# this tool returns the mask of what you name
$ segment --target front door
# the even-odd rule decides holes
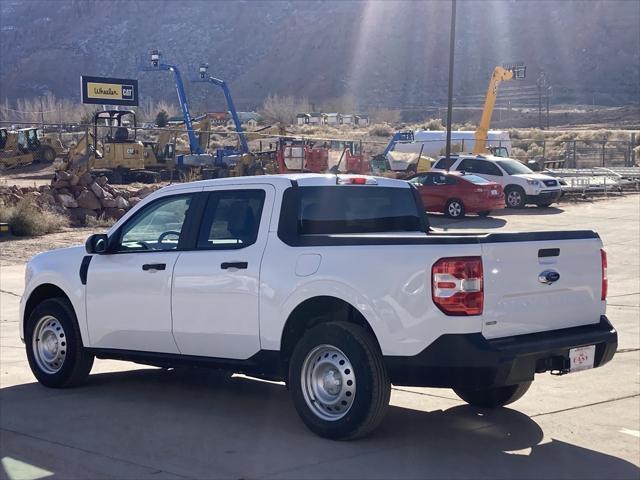
[[[115,233],[114,244],[108,254],[94,255],[89,266],[86,290],[86,303],[89,332],[91,343],[93,347],[169,353],[179,353],[172,335],[171,320],[171,275],[184,241],[183,229],[194,194],[179,194],[160,198],[146,206],[134,215]]]
[[[274,188],[269,185],[215,187],[210,189],[194,250],[182,252],[176,263],[173,276],[172,307],[174,337],[181,354],[234,359],[247,359],[260,350],[259,315],[260,267],[269,232],[269,224],[275,193]]]

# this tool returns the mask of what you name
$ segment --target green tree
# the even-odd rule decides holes
[[[155,122],[158,127],[162,128],[167,126],[169,117],[168,113],[164,110],[160,110],[156,116]]]

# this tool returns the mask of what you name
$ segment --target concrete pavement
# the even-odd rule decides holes
[[[456,222],[434,216],[432,222],[436,227],[454,229],[547,230],[592,228],[600,232],[608,252],[610,288],[608,314],[620,332],[619,352],[612,362],[603,368],[561,377],[539,375],[527,395],[509,407],[487,413],[464,405],[451,390],[394,387],[389,414],[373,436],[356,442],[333,442],[314,437],[298,419],[284,385],[236,376],[226,379],[209,372],[166,371],[115,361],[97,361],[87,385],[71,390],[49,390],[37,384],[29,370],[17,328],[18,302],[22,287],[23,265],[0,267],[0,478],[410,478],[640,478],[640,451],[640,196],[630,197],[545,210],[533,208],[518,212],[507,211],[489,219],[470,218]]]

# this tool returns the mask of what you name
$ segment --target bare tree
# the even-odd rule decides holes
[[[267,97],[264,101],[260,114],[267,122],[274,123],[279,123],[288,125],[293,124],[298,113],[308,112],[310,108],[307,98],[297,99],[292,96],[288,96],[282,97],[274,94]]]

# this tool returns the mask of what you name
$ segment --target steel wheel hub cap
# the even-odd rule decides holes
[[[47,315],[41,318],[37,323],[34,330],[33,339],[33,350],[34,358],[39,368],[44,372],[50,374],[57,373],[62,367],[66,356],[67,342],[66,336],[63,327],[55,317]]]
[[[334,421],[343,418],[350,409],[354,402],[356,391],[356,381],[352,365],[346,355],[339,348],[329,345],[321,345],[314,348],[306,357],[301,372],[301,383],[303,395],[307,405],[314,414],[323,420]]]
[[[515,205],[519,203],[520,199],[520,195],[516,192],[510,192],[508,196],[509,203],[512,205]]]
[[[459,204],[457,203],[451,203],[449,207],[449,213],[453,216],[458,216],[460,213],[461,212],[461,208]]]

